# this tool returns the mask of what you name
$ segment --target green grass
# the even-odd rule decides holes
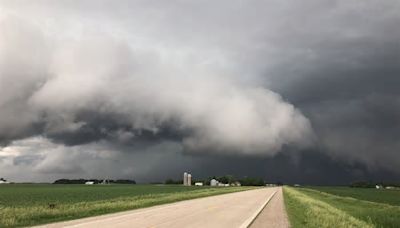
[[[380,190],[372,188],[361,188],[339,187],[310,187],[313,189],[335,195],[339,196],[350,197],[358,199],[363,200],[380,203],[384,203],[395,206],[400,206],[400,190],[394,190],[382,189]]]
[[[297,189],[286,187],[284,187],[285,204],[291,225],[293,228],[304,227],[310,228],[331,227],[354,227],[367,228],[372,226],[365,222],[355,218],[336,208],[326,203],[316,199],[308,195]]]
[[[28,185],[16,184],[14,185],[0,186],[0,227],[15,227],[28,226],[73,219],[138,208],[202,197],[239,191],[252,189],[248,187],[211,188],[207,187],[162,186],[152,185],[95,185],[91,186],[79,185],[58,185],[36,184]],[[55,204],[54,208],[50,208],[49,204]]]
[[[361,196],[366,197],[367,194],[360,189],[349,189],[341,192],[342,196],[330,194],[325,192],[328,188],[324,188],[324,192],[307,188],[293,188],[285,187],[284,190],[286,208],[293,228],[300,227],[400,227],[400,207],[382,203],[372,202],[349,197],[343,193],[346,191],[351,195]],[[382,196],[380,202],[386,202],[390,197],[390,192],[388,196]],[[375,197],[375,201],[379,201],[379,197]]]
[[[126,197],[147,194],[171,193],[192,191],[199,188],[192,188],[176,185],[156,186],[158,185],[75,185],[62,185],[40,184],[15,184],[13,185],[4,185],[0,186],[0,204],[4,206],[28,206],[41,205],[49,203],[64,204],[70,204],[82,202],[90,202],[100,200],[104,200],[113,199],[117,197]]]

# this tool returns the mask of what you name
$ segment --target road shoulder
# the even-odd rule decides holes
[[[263,227],[274,228],[286,228],[290,227],[290,225],[286,211],[284,203],[283,193],[282,191],[282,187],[279,187],[279,188],[274,196],[256,218],[249,227],[252,228],[259,228]]]

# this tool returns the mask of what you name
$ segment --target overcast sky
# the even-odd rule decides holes
[[[0,0],[0,176],[13,181],[53,181],[58,178],[130,178],[141,182],[160,181],[170,177],[179,178],[184,171],[190,171],[195,178],[219,175],[258,176],[270,181],[318,184],[344,184],[355,180],[400,181],[400,28],[400,2],[396,0],[349,0],[187,1],[114,1],[95,0],[38,1]]]

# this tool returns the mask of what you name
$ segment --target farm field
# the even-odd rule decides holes
[[[400,227],[400,206],[396,205],[395,197],[397,193],[396,190],[381,190],[369,189],[326,187],[298,188],[285,187],[284,192],[286,209],[293,228],[300,227]],[[393,202],[389,200],[392,198]],[[336,194],[326,193],[329,192]],[[373,196],[375,192],[376,196]],[[386,203],[391,202],[391,204]]]
[[[183,200],[240,191],[251,189],[251,187],[237,187],[221,188],[199,187],[174,186],[154,185],[94,185],[90,186],[80,185],[61,185],[39,184],[15,184],[0,186],[0,227],[15,227],[28,226],[86,217],[120,211],[151,206]]]
[[[400,190],[391,190],[385,189],[379,190],[372,188],[360,188],[338,187],[310,187],[313,189],[331,194],[339,196],[356,198],[357,199],[363,200],[380,203],[384,203],[396,206],[400,206]]]

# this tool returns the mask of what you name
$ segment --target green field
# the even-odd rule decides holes
[[[189,199],[246,190],[252,187],[237,187],[221,188],[199,187],[172,186],[158,185],[61,185],[39,184],[13,184],[0,186],[0,227],[17,227],[34,225],[53,222],[73,219],[108,213],[151,206],[159,204],[168,203]]]
[[[333,187],[292,188],[286,186],[284,189],[285,203],[286,207],[292,227],[385,227],[400,227],[400,207],[398,203],[398,197],[400,197],[400,192],[396,190],[385,190]]]
[[[395,206],[400,206],[400,190],[389,190],[385,189],[379,190],[372,188],[360,188],[338,187],[310,187],[313,189],[335,195],[339,196],[350,197],[358,199],[363,200],[380,203],[384,203]]]

